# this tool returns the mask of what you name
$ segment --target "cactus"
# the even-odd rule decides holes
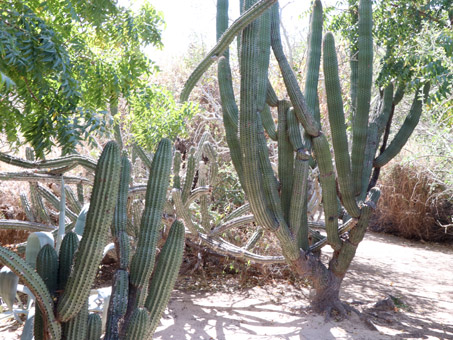
[[[97,314],[91,313],[93,314],[89,314],[88,319],[87,331],[87,335],[86,339],[89,340],[100,340],[102,333],[102,322],[101,317]]]
[[[142,219],[142,225],[138,234],[139,241],[131,264],[129,265],[130,251],[129,238],[126,233],[127,219],[127,207],[130,177],[130,164],[125,154],[120,160],[120,152],[115,142],[107,143],[97,164],[91,199],[82,238],[79,244],[77,233],[68,232],[63,239],[58,256],[54,248],[52,238],[40,251],[37,258],[37,274],[32,267],[10,251],[0,247],[0,262],[11,268],[24,282],[36,297],[37,303],[34,331],[36,339],[70,339],[75,340],[100,339],[102,333],[100,316],[88,314],[88,296],[102,257],[102,253],[110,230],[115,241],[120,267],[115,274],[107,317],[107,328],[104,339],[146,338],[152,335],[167,304],[181,265],[184,246],[184,225],[178,221],[174,222],[161,252],[153,276],[154,257],[148,254],[155,254],[162,217],[162,209],[166,200],[172,157],[171,152],[172,146],[170,140],[163,140],[160,144],[151,165],[150,175],[147,188],[145,207]],[[147,281],[152,277],[149,287]],[[135,334],[141,334],[138,338]]]
[[[332,33],[327,33],[322,44],[322,5],[320,0],[313,1],[310,29],[306,80],[304,92],[300,90],[296,77],[287,60],[282,48],[278,3],[267,9],[268,1],[246,0],[242,16],[228,28],[228,0],[217,0],[217,44],[189,77],[181,96],[182,102],[188,98],[196,80],[213,61],[213,57],[222,55],[218,63],[218,76],[226,137],[232,161],[249,202],[255,221],[259,228],[245,248],[239,249],[218,237],[218,233],[229,229],[228,225],[212,230],[211,237],[200,232],[201,228],[191,217],[184,205],[188,193],[173,188],[173,197],[177,213],[185,222],[191,233],[198,234],[207,245],[216,250],[260,262],[285,260],[295,272],[311,281],[316,292],[312,304],[315,309],[328,315],[334,308],[343,316],[348,308],[340,301],[339,292],[342,281],[367,228],[369,217],[379,197],[379,190],[374,187],[379,174],[379,169],[397,154],[408,139],[419,119],[429,88],[429,83],[423,89],[423,97],[418,90],[408,117],[388,148],[386,144],[392,111],[402,97],[404,84],[398,84],[398,94],[393,94],[393,83],[382,89],[381,104],[375,113],[370,114],[370,105],[373,69],[373,49],[371,0],[361,0],[358,9],[358,44],[352,48],[358,53],[358,62],[352,62],[351,88],[353,128],[351,137],[347,135],[334,39]],[[318,200],[317,195],[309,196],[309,167],[316,167],[322,189],[322,203],[325,220],[326,237],[312,230],[313,224],[308,219],[310,205]],[[230,33],[240,29],[240,105],[238,105],[233,91],[227,44],[231,42]],[[252,252],[255,239],[260,233],[273,233],[281,245],[283,256],[272,259]],[[318,92],[321,52],[323,56],[323,68],[333,153],[333,159],[327,136],[321,125]],[[290,101],[278,99],[268,79],[269,56],[271,48],[279,65],[282,76]],[[269,159],[265,132],[278,143],[278,171],[275,175]],[[314,253],[327,244],[335,250],[327,268]],[[264,9],[247,27],[236,24],[259,7]],[[269,115],[268,105],[278,109],[278,124],[276,128]],[[383,130],[386,130],[380,155],[375,157]],[[350,142],[352,146],[351,154],[348,148]]]
[[[71,275],[68,280],[65,290],[58,303],[57,312],[59,320],[63,322],[67,321],[73,317],[79,312],[88,296],[97,271],[97,266],[101,262],[103,249],[107,240],[107,233],[113,218],[114,209],[119,186],[119,178],[121,165],[120,160],[120,153],[117,145],[113,142],[109,142],[105,147],[101,156],[97,164],[97,168],[90,202],[90,208],[87,215],[87,219],[83,235],[75,260],[74,268]]]

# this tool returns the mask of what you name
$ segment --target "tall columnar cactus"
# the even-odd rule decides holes
[[[0,262],[11,268],[24,282],[36,297],[37,305],[35,332],[35,339],[70,339],[74,340],[101,339],[101,321],[99,316],[88,313],[88,297],[100,263],[110,230],[114,239],[119,259],[119,268],[115,274],[108,312],[107,327],[104,339],[147,339],[151,337],[167,304],[181,265],[184,246],[184,225],[176,220],[170,228],[167,240],[162,248],[153,274],[157,241],[162,222],[162,209],[166,200],[172,157],[172,146],[170,141],[165,139],[160,144],[151,165],[150,175],[146,195],[145,209],[139,234],[137,248],[130,263],[129,237],[126,233],[127,218],[126,209],[129,191],[130,173],[130,164],[126,156],[120,157],[120,151],[115,142],[107,143],[97,164],[92,194],[85,227],[80,244],[76,233],[68,232],[64,238],[58,255],[52,246],[48,245],[42,248],[37,257],[37,272],[18,256],[6,249],[0,247]],[[152,275],[149,287],[148,282]]]
[[[218,59],[218,75],[226,137],[232,160],[259,228],[275,235],[279,240],[285,261],[298,273],[312,281],[316,293],[312,302],[317,311],[326,311],[328,315],[333,308],[344,314],[346,306],[340,302],[339,291],[341,283],[367,228],[369,217],[379,197],[379,191],[375,186],[380,166],[385,164],[399,152],[417,124],[422,109],[423,99],[418,90],[408,117],[388,148],[381,147],[381,155],[375,156],[383,131],[390,126],[390,112],[401,99],[401,92],[393,94],[393,84],[389,84],[382,92],[380,109],[371,114],[370,106],[373,68],[372,11],[371,0],[361,0],[358,9],[358,60],[354,67],[351,88],[353,112],[352,133],[347,132],[333,35],[327,32],[322,45],[322,5],[320,0],[313,1],[313,12],[311,17],[305,90],[301,90],[283,51],[280,33],[279,6],[272,1],[245,0],[243,15],[228,28],[228,0],[217,0],[217,44],[190,77],[181,95],[181,100],[187,100],[195,81],[214,59]],[[311,231],[308,219],[308,171],[310,166],[319,168],[326,236]],[[236,101],[232,84],[228,47],[237,31],[240,30],[240,106]],[[268,78],[269,58],[271,49],[277,59],[290,101],[278,99]],[[322,53],[322,60],[333,154],[325,131],[321,128],[318,87]],[[231,248],[219,239],[205,237],[200,233],[205,243],[215,248],[261,262],[282,259],[265,257]],[[265,132],[278,143],[278,173],[274,173],[270,163]],[[326,267],[314,253],[326,244],[335,249],[331,260]],[[172,195],[176,206],[184,207],[184,196],[175,188]],[[181,207],[178,212],[192,232],[198,231]],[[271,119],[268,106],[274,107],[278,116],[277,129]],[[253,18],[248,25],[242,25],[244,17]],[[425,99],[430,85],[425,85],[423,92]]]

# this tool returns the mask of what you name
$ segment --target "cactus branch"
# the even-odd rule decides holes
[[[278,0],[261,0],[242,14],[223,34],[216,44],[202,61],[192,73],[187,81],[181,94],[180,101],[183,102],[187,101],[191,91],[206,70],[220,57],[221,57],[231,43],[238,34],[240,32],[245,28],[277,1]]]

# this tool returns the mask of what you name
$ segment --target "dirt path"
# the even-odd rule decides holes
[[[200,292],[194,293],[175,291],[162,323],[155,335],[155,339],[219,340],[298,339],[316,340],[345,339],[365,340],[372,339],[453,339],[453,247],[442,246],[408,241],[386,235],[369,233],[359,247],[356,257],[343,285],[342,298],[355,304],[358,309],[367,311],[373,324],[378,328],[379,332],[369,330],[355,314],[348,320],[325,323],[322,317],[314,315],[307,310],[307,302],[308,290],[297,290],[289,285],[259,287],[233,294],[225,293]],[[396,310],[387,308],[380,309],[372,308],[376,302],[390,296],[397,298]]]
[[[443,246],[413,242],[386,235],[369,233],[359,247],[351,269],[348,274],[343,285],[342,297],[360,310],[366,311],[369,318],[379,331],[370,331],[356,315],[352,315],[349,320],[324,322],[323,317],[315,315],[308,310],[308,289],[295,289],[291,284],[281,284],[260,286],[246,290],[239,290],[232,286],[221,292],[191,292],[175,290],[161,324],[155,335],[155,340],[261,340],[265,339],[306,340],[323,340],[344,339],[367,340],[402,339],[453,339],[453,246]],[[376,309],[371,307],[378,301],[386,298],[390,295],[398,299],[396,307]],[[11,327],[0,332],[0,339],[19,339],[20,329],[14,331]]]

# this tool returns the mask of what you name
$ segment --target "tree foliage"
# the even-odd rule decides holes
[[[428,80],[434,85],[431,94],[431,99],[440,100],[452,92],[453,76],[453,0],[434,0],[430,1],[420,0],[380,0],[373,3],[373,18],[374,24],[373,33],[379,49],[383,55],[380,72],[376,80],[380,87],[391,81],[396,81],[414,88]],[[341,0],[336,3],[347,10],[341,11],[331,11],[332,15],[329,19],[329,29],[339,33],[352,43],[352,56],[354,56],[354,47],[357,43],[357,34],[358,0]]]
[[[146,86],[146,78],[153,70],[153,64],[141,49],[144,45],[162,46],[161,40],[162,16],[147,2],[135,13],[117,5],[115,0],[102,0],[91,2],[77,0],[65,1],[51,0],[47,1],[33,0],[0,0],[0,128],[6,135],[9,142],[15,143],[30,142],[40,157],[55,144],[62,147],[64,152],[70,152],[82,140],[91,140],[93,131],[104,131],[107,123],[107,111],[110,105],[116,106],[119,96],[129,97],[139,88]]]
[[[160,86],[150,86],[136,92],[130,99],[130,105],[131,111],[127,121],[136,142],[148,150],[154,149],[161,139],[165,137],[173,140],[177,137],[184,137],[187,131],[186,126],[186,122],[193,117],[199,107],[191,102],[179,103],[177,102],[171,92]]]

